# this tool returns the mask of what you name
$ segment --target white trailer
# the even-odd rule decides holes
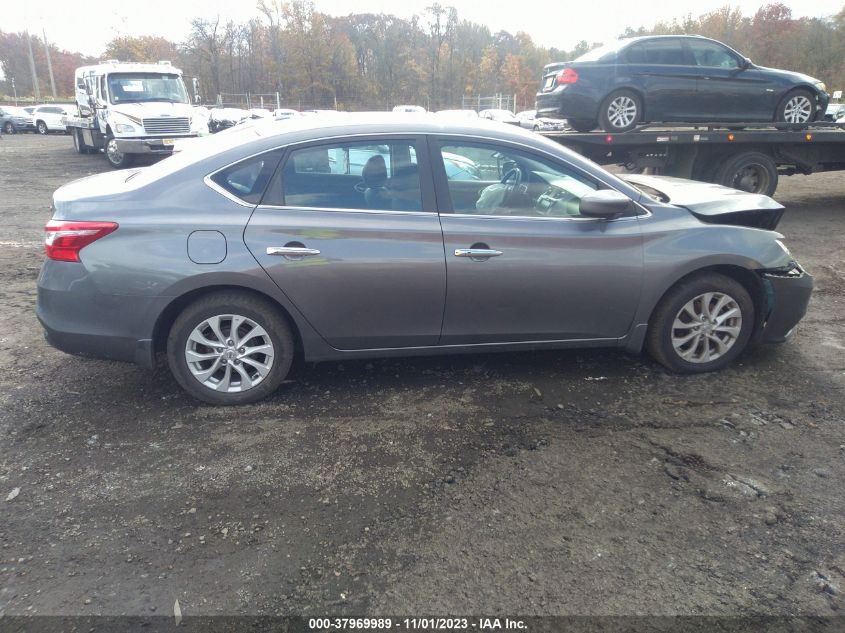
[[[105,63],[77,68],[75,75],[75,86],[78,115],[67,117],[66,126],[79,153],[90,153],[102,150],[110,164],[116,168],[129,167],[138,155],[167,156],[171,154],[176,140],[208,134],[207,119],[198,115],[192,105],[179,69],[166,62],[155,64],[127,63],[111,60]]]

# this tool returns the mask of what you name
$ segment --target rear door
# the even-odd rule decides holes
[[[715,41],[690,38],[685,42],[700,71],[696,92],[698,105],[697,120],[720,121],[753,121],[773,119],[779,87],[770,80],[766,73],[754,68],[744,68],[744,60],[733,51]]]
[[[697,81],[700,71],[684,48],[680,38],[661,37],[636,42],[619,52],[618,80],[629,82],[641,89],[645,99],[645,110],[647,121],[687,121],[698,109],[696,102],[696,93]]]
[[[244,238],[249,250],[320,335],[336,349],[386,348],[435,345],[440,336],[446,288],[445,262],[441,228],[436,208],[425,143],[419,137],[387,136],[350,141],[337,139],[291,147],[245,230]]]
[[[448,286],[441,344],[473,344],[542,341],[613,339],[625,336],[631,325],[641,291],[643,268],[643,245],[638,219],[632,216],[610,221],[581,217],[578,208],[580,197],[604,185],[568,163],[509,144],[457,137],[434,140],[432,152],[443,226]],[[450,177],[443,164],[458,157],[473,164],[483,180],[467,179],[464,174]]]

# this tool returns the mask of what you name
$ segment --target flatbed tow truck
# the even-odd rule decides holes
[[[775,123],[732,123],[652,123],[639,126],[628,132],[618,134],[601,132],[579,133],[570,131],[540,132],[544,136],[569,148],[601,165],[619,164],[630,172],[659,174],[714,183],[750,192],[771,195],[776,191],[779,175],[806,174],[845,169],[845,124],[826,122],[803,124]]]

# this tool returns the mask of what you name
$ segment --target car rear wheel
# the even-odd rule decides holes
[[[12,134],[15,132],[15,128],[13,124],[9,121],[8,121],[4,124],[3,129],[6,134]]]
[[[584,133],[590,132],[597,127],[597,123],[595,120],[575,119],[568,119],[567,122],[569,126],[576,131]]]
[[[634,128],[642,118],[642,107],[640,98],[637,94],[629,90],[619,90],[611,93],[602,103],[599,114],[599,122],[604,131],[615,133],[625,132]]]
[[[235,405],[256,402],[273,393],[288,374],[294,356],[294,344],[291,330],[284,318],[270,302],[248,294],[236,292],[220,292],[205,297],[188,306],[174,322],[167,340],[167,353],[170,369],[179,384],[191,395],[202,401],[218,405]]]
[[[38,121],[36,127],[38,133],[42,135],[46,135],[49,133],[49,129],[44,121]]]
[[[754,327],[755,313],[753,302],[747,290],[738,281],[717,273],[705,273],[679,283],[664,296],[653,313],[646,339],[646,348],[652,357],[671,371],[682,373],[700,373],[720,369],[732,362],[746,347]]]
[[[717,168],[713,179],[715,183],[743,191],[771,196],[777,188],[778,178],[777,166],[769,155],[759,152],[746,152],[734,156],[728,159]]]
[[[780,103],[776,112],[775,121],[800,124],[812,121],[813,117],[815,100],[812,94],[805,90],[796,90],[787,94]]]

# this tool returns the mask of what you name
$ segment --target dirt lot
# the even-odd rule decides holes
[[[54,189],[72,179],[108,169],[102,156],[76,156],[67,136],[15,135],[0,139],[0,399],[0,614],[171,614],[177,598],[183,614],[804,614],[835,615],[845,610],[845,177],[841,172],[783,179],[777,198],[789,208],[779,230],[818,284],[808,315],[792,343],[754,350],[726,372],[696,377],[673,377],[649,360],[609,351],[535,353],[319,364],[300,367],[272,399],[258,405],[227,409],[204,406],[182,394],[164,368],[152,373],[134,366],[69,357],[47,346],[34,314],[35,282],[42,259],[41,235]]]

